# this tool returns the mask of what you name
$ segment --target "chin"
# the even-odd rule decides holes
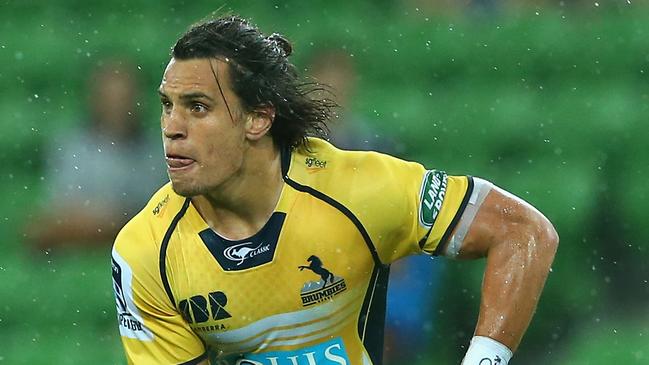
[[[184,184],[172,181],[172,188],[175,193],[186,198],[190,198],[195,196],[202,195],[203,191],[199,187],[188,184]]]

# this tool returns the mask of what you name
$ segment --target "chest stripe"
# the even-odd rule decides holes
[[[357,310],[354,304],[360,297],[350,295],[340,303],[333,301],[320,307],[314,307],[310,309],[280,314],[264,318],[247,326],[230,331],[210,334],[208,336],[212,342],[218,342],[219,350],[226,354],[233,353],[245,353],[258,351],[263,352],[275,347],[302,345],[312,341],[333,336],[343,327],[348,325],[350,317],[354,316]],[[316,316],[315,320],[310,318]]]
[[[176,214],[166,232],[161,245],[160,251],[159,266],[161,278],[165,291],[173,307],[177,308],[175,300],[167,277],[166,272],[166,253],[169,242],[172,234],[181,218],[183,217],[186,212],[188,208],[191,200],[187,198],[179,212]]]

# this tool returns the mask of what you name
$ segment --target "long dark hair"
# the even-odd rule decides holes
[[[321,96],[329,89],[321,84],[301,81],[296,68],[288,59],[292,51],[292,46],[287,39],[276,33],[265,37],[257,27],[239,16],[233,15],[203,22],[192,26],[173,46],[171,56],[177,59],[214,58],[225,59],[230,66],[231,83],[234,91],[242,101],[243,107],[249,111],[261,106],[272,106],[275,110],[275,117],[270,133],[276,145],[283,147],[296,147],[305,144],[307,135],[326,136],[327,123],[332,117],[334,108],[338,106],[333,100]]]

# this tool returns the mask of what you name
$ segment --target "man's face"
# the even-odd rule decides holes
[[[204,58],[200,59],[182,60],[171,59],[166,69],[159,89],[162,107],[161,123],[164,147],[169,175],[174,191],[180,195],[188,197],[205,194],[217,188],[240,170],[243,160],[246,147],[245,120],[247,114],[243,112],[239,99],[231,89],[228,64],[220,60]]]

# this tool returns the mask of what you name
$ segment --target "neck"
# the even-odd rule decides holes
[[[210,227],[224,236],[234,240],[247,238],[258,232],[268,220],[276,207],[279,200],[283,185],[281,170],[281,155],[271,140],[250,147],[241,168],[235,175],[220,186],[207,194],[193,197],[192,202],[199,213]]]

